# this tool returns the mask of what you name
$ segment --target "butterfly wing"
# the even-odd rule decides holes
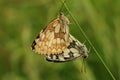
[[[68,18],[66,17],[62,14],[60,14],[60,16],[52,21],[42,30],[41,31],[36,38],[32,44],[32,51],[33,49],[36,53],[41,54],[59,54],[66,49],[69,43],[69,30],[68,26],[69,22]]]
[[[46,58],[46,60],[54,62],[63,62],[72,60],[77,58],[81,56],[81,57],[86,58],[88,57],[88,51],[85,45],[81,43],[71,35],[70,36],[69,38],[70,42],[67,48],[60,54],[52,54],[48,55],[47,53]]]

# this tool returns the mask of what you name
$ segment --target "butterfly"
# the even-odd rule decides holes
[[[46,26],[46,27],[43,28],[37,36],[36,38],[33,42],[31,46],[32,50],[39,54],[44,54],[45,56],[47,61],[56,62],[64,62],[72,60],[77,58],[80,57],[84,58],[84,59],[88,57],[88,50],[85,45],[80,42],[74,37],[69,33],[69,26],[68,26],[70,22],[68,18],[62,13],[60,13],[58,17],[55,19],[49,22]]]

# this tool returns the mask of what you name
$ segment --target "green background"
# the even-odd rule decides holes
[[[84,64],[86,65],[84,66],[83,66],[81,58],[77,59],[73,61],[62,63],[56,63],[48,62],[46,61],[44,56],[42,55],[35,54],[31,49],[31,45],[36,36],[39,32],[48,22],[57,17],[61,8],[62,4],[60,0],[0,0],[0,80],[112,80],[111,76],[109,74],[105,68],[103,64],[96,55],[96,54],[91,47],[89,55]],[[75,17],[79,24],[80,24],[84,31],[87,36],[99,53],[99,54],[103,59],[116,79],[120,80],[120,0],[66,0],[66,4],[67,4],[70,10]],[[62,7],[62,10],[65,15],[70,19],[70,33],[74,36],[82,43],[86,40],[85,44],[89,50],[90,47],[89,43],[88,43],[71,17],[64,7]],[[82,70],[85,68],[87,70]]]

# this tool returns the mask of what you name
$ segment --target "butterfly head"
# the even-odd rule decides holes
[[[63,23],[68,25],[70,23],[69,19],[65,16],[64,15],[62,12],[59,14],[59,18],[62,22]]]
[[[87,59],[88,58],[88,54],[89,52],[87,48],[84,44],[80,44],[82,45],[79,47],[81,55],[83,59]]]

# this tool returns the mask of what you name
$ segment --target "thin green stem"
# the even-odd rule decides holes
[[[70,15],[73,19],[76,24],[79,28],[79,29],[88,42],[93,49],[96,54],[100,60],[103,64],[106,69],[112,78],[114,80],[116,80],[114,76],[108,67],[105,63],[101,56],[100,56],[98,52],[95,48],[92,43],[88,38],[85,33],[81,27],[78,22],[72,14],[70,10],[66,4],[65,1],[61,0],[61,1],[64,5],[64,6]]]

